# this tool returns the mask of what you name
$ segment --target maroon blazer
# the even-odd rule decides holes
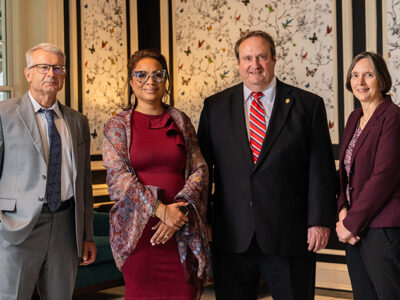
[[[349,179],[351,206],[348,205],[345,194],[346,186],[348,182],[343,162],[346,149],[353,135],[362,113],[361,108],[354,110],[349,117],[344,133],[340,153],[339,177],[340,181],[340,191],[338,201],[339,211],[345,204],[349,211],[343,222],[344,226],[355,235],[359,235],[365,228],[390,227],[400,227],[400,108],[392,102],[390,96],[386,96],[383,101],[376,109],[358,139],[353,152],[351,162],[351,169]]]

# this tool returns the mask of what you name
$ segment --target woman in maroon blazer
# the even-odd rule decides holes
[[[372,299],[396,300],[400,299],[400,108],[393,103],[388,93],[392,84],[391,78],[384,60],[381,56],[370,52],[363,52],[355,57],[348,71],[346,87],[361,102],[361,108],[355,109],[349,117],[345,130],[341,147],[339,172],[340,184],[340,191],[338,202],[339,220],[336,227],[337,234],[340,241],[346,244],[346,258],[355,299],[367,300]]]

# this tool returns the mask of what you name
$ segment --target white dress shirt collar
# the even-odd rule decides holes
[[[266,88],[266,89],[262,91],[262,92],[264,96],[259,100],[265,100],[269,102],[273,102],[275,98],[276,92],[276,85],[277,83],[276,76],[274,76],[270,83]],[[246,102],[253,99],[252,98],[251,94],[252,92],[244,83],[243,85],[244,96],[245,102]]]
[[[46,110],[46,108],[40,105],[32,95],[30,91],[29,90],[28,94],[33,106],[35,114],[41,110],[42,109]],[[61,111],[58,104],[58,100],[56,100],[52,106],[48,109],[53,109],[56,114],[56,115],[59,119],[62,115]]]

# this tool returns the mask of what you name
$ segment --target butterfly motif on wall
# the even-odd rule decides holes
[[[181,0],[181,3],[187,3],[187,0]]]
[[[309,41],[310,39],[312,43],[315,43],[316,39],[317,41],[318,39],[315,32],[314,32],[312,37],[309,38]]]
[[[211,31],[212,29],[212,25],[209,25],[207,28],[208,31]]]
[[[284,23],[282,23],[283,28],[285,28],[285,30],[294,19],[292,18],[293,19],[288,20],[290,19],[286,19],[286,22]]]
[[[183,13],[184,9],[182,8],[178,11],[181,13]]]
[[[266,4],[265,7],[268,8],[269,12],[274,12],[275,11],[272,6],[273,5]]]
[[[203,45],[205,41],[205,40],[200,41],[199,39],[198,44],[198,48],[201,48]]]
[[[240,36],[243,36],[249,32],[250,32],[250,29],[244,30],[241,29],[243,28],[239,28],[240,30]]]
[[[334,128],[334,122],[332,121],[328,121],[328,128],[330,129]]]
[[[111,34],[114,33],[114,28],[113,28],[109,30]]]
[[[220,75],[221,79],[224,79],[229,72],[229,70],[227,71],[225,71],[221,74]]]
[[[185,49],[184,52],[188,57],[190,53],[191,55],[191,50],[189,45],[186,51]]]
[[[85,67],[87,67],[88,63],[88,61],[85,62]]]
[[[96,129],[94,129],[93,133],[90,133],[90,135],[91,135],[93,139],[97,138],[98,135]]]
[[[93,84],[95,77],[96,76],[90,77],[88,74],[87,76],[87,83],[89,84]]]
[[[208,55],[205,56],[205,57],[208,61],[208,63],[213,63],[213,59]]]
[[[310,86],[310,83],[308,83],[304,86],[307,88],[311,87]]]
[[[316,74],[317,68],[311,69],[310,69],[306,66],[306,75],[309,76],[314,77],[315,72]]]
[[[242,0],[242,3],[246,6],[249,4],[250,0]]]
[[[240,20],[241,16],[241,14],[239,14],[236,18],[235,16],[235,20],[238,21]]]
[[[115,64],[115,60],[110,56],[108,58],[110,61],[113,66]]]
[[[184,85],[188,86],[189,83],[191,79],[191,77],[190,77],[187,79],[185,79],[182,75],[182,85]]]
[[[308,54],[308,52],[306,52],[306,53],[301,55],[302,61],[304,58],[305,60]]]
[[[102,39],[102,48],[105,48],[108,42],[109,41],[103,41]]]
[[[95,49],[93,43],[91,48],[88,48],[92,55],[95,51]]]
[[[177,67],[179,68],[177,69],[182,70],[183,67],[183,63]]]
[[[326,35],[327,33],[327,35],[331,33],[332,32],[332,28],[334,27],[327,25]]]

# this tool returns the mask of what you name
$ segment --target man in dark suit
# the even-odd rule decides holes
[[[314,299],[315,267],[315,252],[325,247],[328,241],[330,229],[335,224],[335,201],[336,179],[334,163],[324,104],[322,98],[279,81],[274,74],[276,59],[274,42],[270,35],[261,31],[252,31],[240,38],[236,44],[235,51],[242,83],[227,89],[206,99],[200,121],[198,136],[202,152],[209,166],[215,190],[210,199],[209,220],[212,226],[213,247],[213,270],[217,299],[256,299],[260,276],[264,279],[273,298],[284,300],[303,300]]]
[[[85,265],[92,263],[96,256],[96,247],[93,241],[93,211],[90,160],[90,139],[88,121],[86,117],[57,101],[57,93],[62,89],[66,73],[64,52],[50,44],[40,44],[26,52],[27,65],[25,69],[25,75],[30,86],[29,91],[21,97],[0,102],[0,296],[1,300],[30,300],[36,284],[43,299],[71,300],[73,291],[78,264]]]

